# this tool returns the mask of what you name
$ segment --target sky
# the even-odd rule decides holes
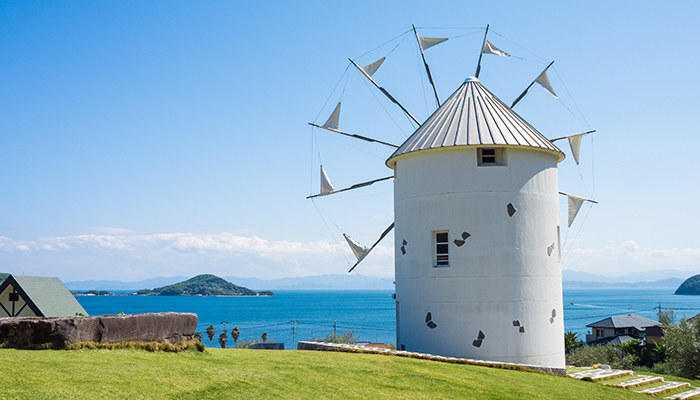
[[[549,76],[559,100],[536,85],[515,110],[550,139],[594,129],[583,141],[580,167],[575,164],[567,146],[557,141],[568,156],[559,166],[559,190],[597,200],[599,205],[585,205],[571,228],[566,228],[566,198],[561,197],[563,268],[611,276],[643,271],[672,269],[700,273],[700,247],[696,206],[699,195],[697,153],[700,143],[696,119],[700,27],[696,20],[700,2],[603,1],[383,2],[356,1],[278,2],[180,1],[66,2],[2,0],[0,12],[0,271],[18,274],[58,276],[65,281],[100,279],[133,281],[162,276],[193,276],[201,273],[269,279],[346,272],[354,260],[342,236],[343,232],[369,246],[393,220],[392,182],[310,201],[305,197],[318,191],[318,165],[323,164],[336,188],[391,175],[384,163],[392,149],[337,136],[309,127],[308,122],[322,124],[342,99],[340,129],[399,144],[416,128],[349,65],[348,56],[363,66],[388,56],[374,78],[421,121],[436,109],[410,28],[413,23],[421,36],[451,39],[425,52],[443,101],[473,74],[486,25],[490,26],[489,41],[513,57],[483,56],[480,82],[508,104],[554,59]],[[393,276],[393,238],[390,234],[356,270],[367,276]]]

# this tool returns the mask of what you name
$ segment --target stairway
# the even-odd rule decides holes
[[[674,393],[665,399],[693,399],[700,398],[700,388],[691,387],[690,383],[682,382],[665,381],[663,377],[642,375],[635,375],[633,371],[629,370],[617,370],[606,368],[594,368],[596,369],[579,370],[566,374],[571,378],[596,382],[608,380],[615,380],[615,383],[606,383],[611,386],[631,390],[641,393],[657,396],[672,393]]]

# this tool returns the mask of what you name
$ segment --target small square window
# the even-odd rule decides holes
[[[478,162],[478,166],[505,166],[505,149],[501,148],[480,148],[477,150]]]

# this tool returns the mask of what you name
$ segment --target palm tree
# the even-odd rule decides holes
[[[225,348],[226,348],[228,337],[226,333],[224,332],[220,334],[218,339],[222,349]]]
[[[262,337],[262,342],[267,342],[267,333],[265,332],[263,332]]]
[[[212,342],[215,335],[215,329],[212,324],[206,329],[206,333],[210,340],[210,347],[213,347]]]
[[[567,331],[564,336],[565,342],[565,352],[568,353],[575,348],[579,346],[580,342],[578,339],[578,334],[571,331]]]
[[[239,328],[235,327],[234,327],[231,332],[231,336],[234,341],[236,344],[237,346],[237,339],[239,338],[240,334]]]

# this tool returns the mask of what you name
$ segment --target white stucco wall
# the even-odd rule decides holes
[[[559,367],[564,367],[564,356],[561,272],[558,231],[559,214],[556,157],[551,153],[519,146],[505,148],[505,166],[478,166],[476,146],[459,146],[406,154],[397,158],[394,186],[395,204],[395,220],[397,328],[397,345],[408,350],[441,355]],[[434,267],[434,231],[449,230],[449,267]],[[464,231],[471,235],[460,248],[453,243]],[[472,345],[480,330],[485,336],[479,348]],[[428,311],[437,327],[432,329],[425,324]],[[510,202],[517,210],[511,218],[506,210]],[[546,248],[554,243],[554,249],[549,256]],[[513,321],[519,321],[520,326],[513,326]]]

